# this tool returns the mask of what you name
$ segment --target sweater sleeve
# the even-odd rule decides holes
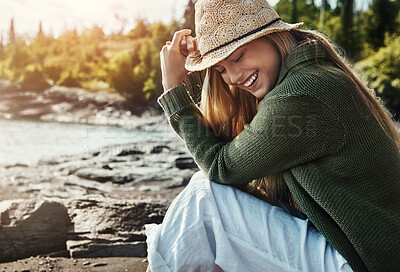
[[[160,96],[158,102],[163,108],[173,129],[184,141],[186,146],[200,168],[212,181],[223,184],[236,185],[247,183],[256,178],[264,177],[312,161],[339,150],[344,142],[344,129],[342,124],[331,110],[317,99],[310,96],[294,96],[265,98],[259,104],[258,112],[250,124],[246,125],[244,130],[230,142],[222,142],[211,128],[206,125],[199,109],[193,102],[186,90],[184,85],[179,85]]]

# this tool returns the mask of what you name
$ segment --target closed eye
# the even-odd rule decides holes
[[[243,51],[238,58],[233,61],[235,62],[239,62],[244,54]]]
[[[214,66],[214,70],[215,70],[220,73],[222,74],[225,73],[226,69],[221,66],[221,69],[215,68]]]

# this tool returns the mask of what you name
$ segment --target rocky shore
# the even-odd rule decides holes
[[[137,144],[112,146],[99,152],[68,156],[61,156],[53,159],[40,161],[36,166],[17,165],[1,167],[0,189],[3,193],[0,199],[0,262],[6,262],[38,255],[56,257],[80,258],[117,257],[146,257],[146,249],[144,224],[161,222],[170,203],[189,181],[192,175],[199,170],[191,157],[187,152],[182,141],[177,138],[175,140],[142,142]]]
[[[145,271],[147,250],[145,241],[144,224],[161,223],[169,205],[189,181],[192,175],[199,170],[181,140],[177,137],[164,139],[144,141],[132,144],[108,146],[94,152],[75,155],[63,155],[41,161],[35,165],[14,165],[0,166],[0,267],[1,271]],[[0,82],[0,118],[112,125],[135,124],[135,128],[141,130],[169,130],[165,115],[157,110],[139,110],[136,114],[127,108],[124,101],[116,95],[105,93],[93,95],[80,89],[53,87],[42,92],[18,91],[18,87],[5,82]]]
[[[144,224],[161,222],[168,206],[173,199],[184,187],[198,168],[186,150],[182,142],[178,139],[167,141],[150,141],[132,145],[112,146],[112,152],[107,148],[100,152],[69,156],[62,156],[49,160],[41,161],[35,166],[14,165],[0,168],[0,188],[3,192],[0,204],[0,262],[8,261],[43,254],[55,256],[80,258],[87,257],[146,257],[145,237],[143,230]]]
[[[126,127],[130,128],[156,126],[159,122],[163,122],[163,116],[161,110],[157,105],[152,105],[155,107],[133,106],[116,93],[110,93],[106,91],[99,91],[95,93],[90,93],[83,89],[58,86],[54,86],[44,90],[36,91],[4,80],[0,80],[0,118],[52,122],[76,123],[98,125],[108,125]]]

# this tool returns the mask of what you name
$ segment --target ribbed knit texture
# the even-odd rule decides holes
[[[400,156],[395,144],[385,133],[356,93],[355,86],[345,74],[327,61],[322,46],[315,44],[303,46],[288,56],[281,68],[277,85],[264,98],[259,104],[258,113],[239,135],[227,143],[220,140],[209,127],[205,125],[200,111],[192,99],[197,100],[201,91],[199,84],[195,83],[195,73],[188,76],[184,83],[164,93],[157,102],[163,107],[173,129],[185,142],[188,149],[201,169],[212,181],[229,185],[237,185],[282,171],[284,179],[297,203],[315,226],[349,263],[354,271],[400,271]]]

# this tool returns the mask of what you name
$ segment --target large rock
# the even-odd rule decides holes
[[[66,250],[67,232],[70,222],[66,208],[62,204],[55,202],[28,200],[12,200],[0,202],[0,262],[10,261],[36,255],[62,251]]]
[[[73,226],[74,232],[85,233],[89,232],[94,233],[113,233],[139,231],[143,229],[144,224],[153,223],[161,223],[166,211],[167,203],[162,203],[143,201],[138,201],[132,200],[128,201],[114,200],[106,200],[83,199],[79,200],[74,200],[67,204],[68,210]]]
[[[180,169],[198,169],[198,167],[193,158],[191,157],[178,157],[180,158],[176,158],[175,163],[175,167],[176,167]]]
[[[80,169],[75,173],[78,177],[90,180],[92,180],[100,182],[110,182],[114,183],[121,184],[133,181],[135,180],[135,176],[132,174],[126,172],[128,171],[116,171],[100,168],[102,169],[96,168],[83,168],[85,169]]]
[[[144,230],[144,225],[151,223],[161,223],[163,219],[169,203],[142,201],[98,200],[88,199],[72,200],[67,206],[73,224],[68,233],[67,247],[72,257],[83,257],[87,258],[92,257],[142,257],[146,256],[146,248]]]

